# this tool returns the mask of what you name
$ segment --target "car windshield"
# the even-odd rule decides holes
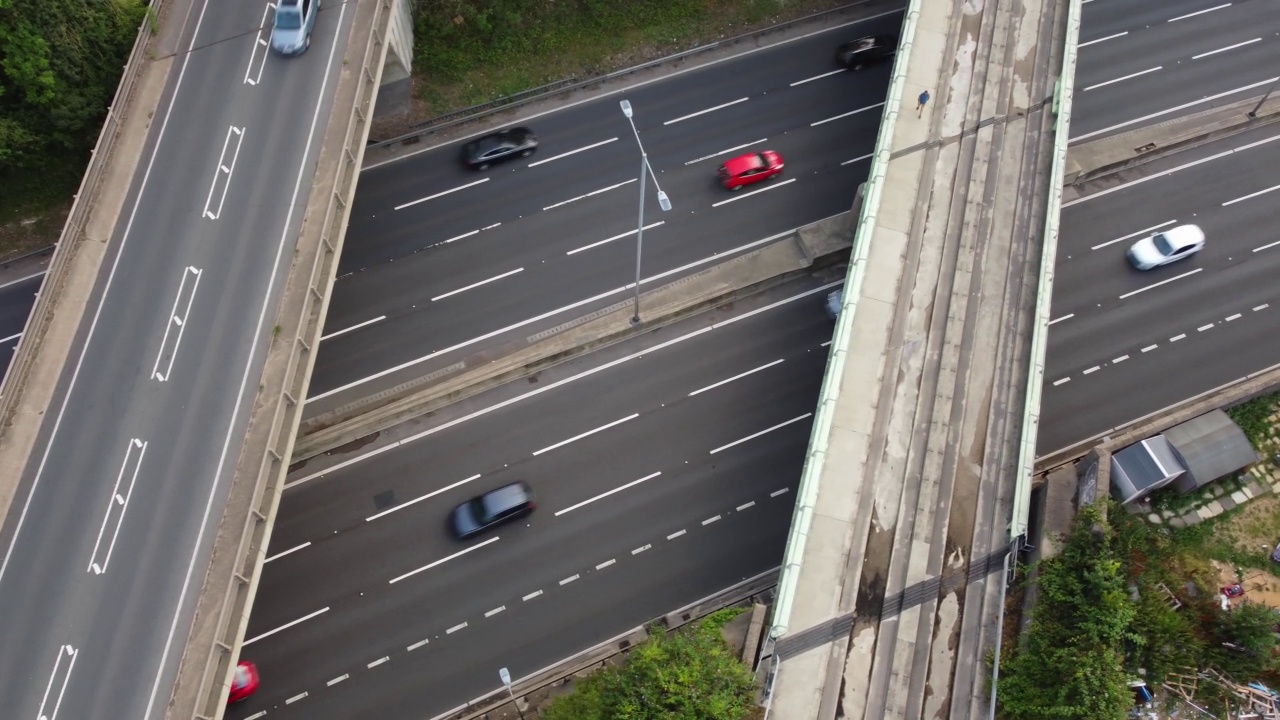
[[[1169,241],[1167,237],[1163,232],[1153,237],[1153,243],[1160,254],[1165,256],[1172,255],[1175,250],[1174,246]]]
[[[249,674],[247,668],[239,664],[236,668],[233,683],[233,687],[238,689],[247,686],[249,679]]]
[[[481,524],[485,524],[490,522],[496,517],[496,508],[494,508],[492,502],[486,502],[486,496],[473,499],[470,504],[473,517]]]
[[[279,29],[290,30],[295,30],[301,28],[301,18],[299,13],[295,10],[278,10],[275,20],[275,27]]]

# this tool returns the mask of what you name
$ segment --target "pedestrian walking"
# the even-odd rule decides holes
[[[930,95],[927,89],[918,96],[917,113],[918,118],[922,116],[923,110],[930,98]]]

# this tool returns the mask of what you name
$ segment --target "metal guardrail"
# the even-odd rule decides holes
[[[411,132],[390,139],[369,144],[367,149],[376,149],[402,143],[415,142],[423,136],[506,110],[514,109],[530,103],[552,93],[568,92],[601,83],[664,64],[681,60],[750,38],[787,29],[794,26],[876,1],[874,0],[859,0],[851,3],[755,31],[744,33],[600,76],[583,80],[569,78],[553,82],[542,86],[433,118],[411,126]]]
[[[1062,71],[1055,95],[1055,139],[1049,185],[1040,276],[1030,351],[1031,367],[1024,409],[1023,433],[1018,462],[1018,474],[1014,490],[1014,512],[1010,527],[1011,538],[1018,538],[1027,532],[1032,482],[1036,457],[1036,446],[1049,326],[1063,187],[1068,151],[1069,129],[1072,112],[1074,84],[1082,6],[1081,0],[1069,0]]]
[[[71,263],[101,184],[105,169],[121,132],[129,99],[140,72],[149,42],[156,30],[155,24],[166,0],[151,0],[146,16],[140,26],[131,52],[125,65],[120,82],[92,152],[90,160],[57,243],[45,277],[24,327],[13,358],[0,384],[0,427],[10,422],[25,383],[37,358],[44,335],[52,321],[56,302],[69,277]]]
[[[204,700],[196,715],[197,720],[211,720],[219,716],[226,706],[225,681],[230,678],[231,666],[245,631],[260,569],[260,556],[265,552],[274,513],[279,501],[313,359],[313,348],[319,338],[329,291],[336,273],[338,254],[358,176],[373,103],[379,85],[386,47],[386,23],[397,0],[376,0],[369,41],[358,74],[359,87],[349,119],[335,180],[320,229],[321,245],[312,266],[298,327],[292,340],[283,383],[269,427],[269,443],[259,465],[254,492],[254,505],[236,550],[236,571],[222,603],[216,628],[219,635],[208,655],[200,697]]]

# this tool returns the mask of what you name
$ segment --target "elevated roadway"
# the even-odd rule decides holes
[[[768,661],[768,716],[782,718],[978,718],[992,711],[986,658],[997,650],[1011,544],[1024,530],[1053,257],[1071,91],[1079,2],[911,3],[907,16],[838,323],[775,605]]]

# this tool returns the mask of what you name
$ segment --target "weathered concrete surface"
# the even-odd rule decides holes
[[[827,429],[825,454],[811,450],[810,462],[821,463],[819,487],[791,613],[775,623],[787,629],[773,647],[776,677],[768,705],[771,718],[985,718],[989,702],[985,657],[995,643],[1024,402],[1054,138],[1051,95],[1062,61],[1068,3],[1058,0],[922,2],[898,105],[886,105],[886,123],[897,113],[883,194],[868,214],[875,226],[861,229],[858,242],[869,242],[860,293],[846,300],[852,327],[843,348],[843,377]],[[933,99],[921,110],[916,99],[926,88]]]

